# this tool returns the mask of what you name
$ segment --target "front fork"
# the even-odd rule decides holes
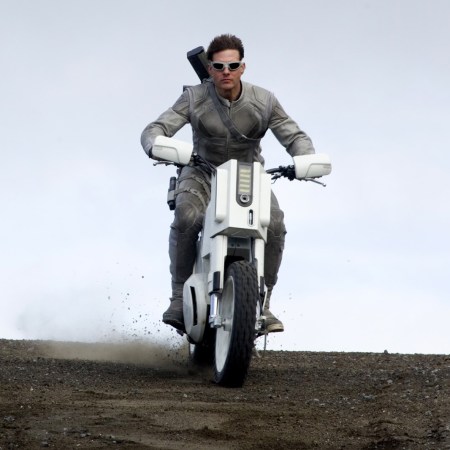
[[[219,300],[220,294],[213,292],[210,296],[210,308],[209,323],[211,328],[220,328],[222,325],[222,319],[219,315],[218,313],[219,307]]]
[[[220,293],[212,293],[210,296],[210,305],[209,324],[211,328],[219,328],[224,325],[223,318],[219,314],[219,305],[221,297]],[[256,316],[255,331],[257,335],[264,334],[263,330],[265,327],[265,317],[263,314],[263,306],[264,306],[267,294],[267,290],[263,290],[265,291],[261,291],[260,297],[257,303],[257,308],[255,312]],[[263,278],[260,278],[260,282],[263,283]]]
[[[264,270],[264,260],[265,240],[261,239],[252,239],[250,246],[250,257],[256,265],[259,283],[259,300],[257,306],[258,311],[255,312],[257,318],[255,328],[256,333],[260,334],[264,326],[265,317],[262,315],[267,293],[263,276]],[[219,313],[219,306],[221,298],[221,293],[217,292],[212,292],[210,295],[210,305],[209,324],[211,328],[219,328],[224,325],[223,320]],[[228,242],[226,236],[217,236],[214,241],[215,247],[215,254],[219,254],[221,257],[217,260],[223,261],[225,257],[224,249],[225,249]],[[213,266],[220,272],[224,273],[226,269],[222,266]],[[220,281],[223,283],[223,279]]]

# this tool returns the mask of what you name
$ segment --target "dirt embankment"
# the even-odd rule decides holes
[[[221,388],[211,382],[212,376],[209,370],[200,370],[188,364],[187,348],[176,351],[146,344],[87,344],[0,340],[0,449],[71,448],[219,449],[450,449],[450,357],[443,355],[411,355],[350,353],[268,352],[253,359],[246,384],[240,389]]]

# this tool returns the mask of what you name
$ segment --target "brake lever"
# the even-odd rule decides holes
[[[326,187],[326,184],[317,180],[313,178],[304,178],[304,181],[308,181],[313,182],[320,185],[324,187]]]
[[[271,174],[271,180],[274,182],[271,184],[274,184],[277,180],[283,176],[284,175],[280,173],[279,172]]]

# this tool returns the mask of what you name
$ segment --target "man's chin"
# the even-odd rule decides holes
[[[231,83],[221,83],[220,86],[222,90],[227,91],[232,90],[233,86],[233,84]]]

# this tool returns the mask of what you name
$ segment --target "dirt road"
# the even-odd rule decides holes
[[[414,355],[345,353],[267,352],[261,357],[254,356],[246,384],[240,389],[221,388],[211,382],[212,374],[207,370],[200,371],[187,363],[187,348],[176,351],[143,343],[113,344],[87,344],[0,340],[0,450],[45,448],[66,449],[134,448],[139,449],[424,449],[450,449],[450,357],[443,355]]]

